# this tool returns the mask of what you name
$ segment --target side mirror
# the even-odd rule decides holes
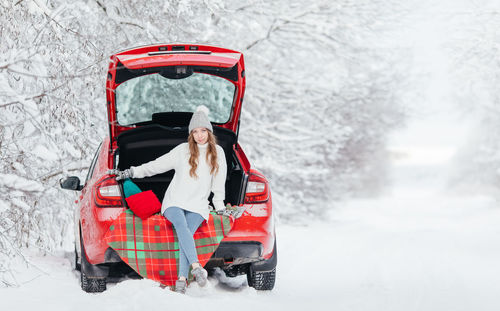
[[[80,185],[80,179],[76,176],[70,176],[63,180],[64,179],[60,179],[60,187],[63,189],[71,190],[75,190],[79,191],[83,189],[83,187],[84,186]]]

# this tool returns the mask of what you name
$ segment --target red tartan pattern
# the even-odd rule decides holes
[[[179,257],[179,249],[177,235],[170,222],[158,213],[144,220],[134,215],[130,210],[126,210],[113,222],[104,238],[105,242],[117,252],[122,259],[142,277],[154,280],[168,286],[174,285],[177,276]],[[232,228],[234,219],[230,217],[222,216],[211,213],[208,221],[204,221],[194,235],[199,262],[203,267],[208,261],[222,240]]]

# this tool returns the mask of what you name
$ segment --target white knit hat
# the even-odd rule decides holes
[[[193,129],[203,127],[201,128],[206,128],[213,133],[213,129],[211,124],[208,118],[209,110],[206,106],[202,105],[201,105],[196,108],[195,112],[194,112],[189,124],[189,132],[190,134]]]

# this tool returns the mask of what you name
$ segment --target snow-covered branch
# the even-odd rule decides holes
[[[291,220],[304,213],[317,218],[336,199],[364,188],[382,175],[384,164],[380,157],[385,137],[404,117],[395,92],[404,81],[397,50],[385,55],[386,47],[380,45],[375,32],[384,27],[397,28],[400,16],[392,16],[392,11],[406,12],[397,1],[367,0],[264,1],[241,3],[233,1],[155,0],[141,2],[126,0],[65,1],[61,0],[0,1],[0,21],[3,26],[0,65],[0,178],[5,179],[0,188],[0,245],[0,280],[7,283],[1,273],[8,273],[7,257],[16,255],[14,248],[28,245],[47,250],[56,249],[71,235],[73,193],[59,191],[53,186],[66,173],[85,174],[97,146],[108,132],[105,97],[105,86],[108,55],[125,48],[156,42],[201,42],[243,51],[245,55],[247,85],[239,138],[253,164],[269,178],[281,218]],[[41,207],[48,213],[39,213]]]

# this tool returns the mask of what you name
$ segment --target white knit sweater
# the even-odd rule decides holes
[[[132,166],[133,174],[133,178],[142,178],[162,173],[174,169],[175,173],[173,178],[166,191],[162,204],[162,215],[166,208],[173,206],[179,207],[186,210],[198,213],[208,220],[209,215],[208,200],[210,192],[214,192],[213,203],[216,210],[220,210],[225,208],[223,201],[225,197],[225,183],[227,172],[226,160],[224,150],[218,145],[216,146],[219,169],[215,175],[210,175],[210,167],[206,160],[206,155],[208,144],[198,145],[199,153],[198,164],[196,172],[197,178],[191,177],[189,173],[191,167],[188,162],[190,157],[188,143],[182,143],[167,153],[161,156],[156,159],[136,167]]]

